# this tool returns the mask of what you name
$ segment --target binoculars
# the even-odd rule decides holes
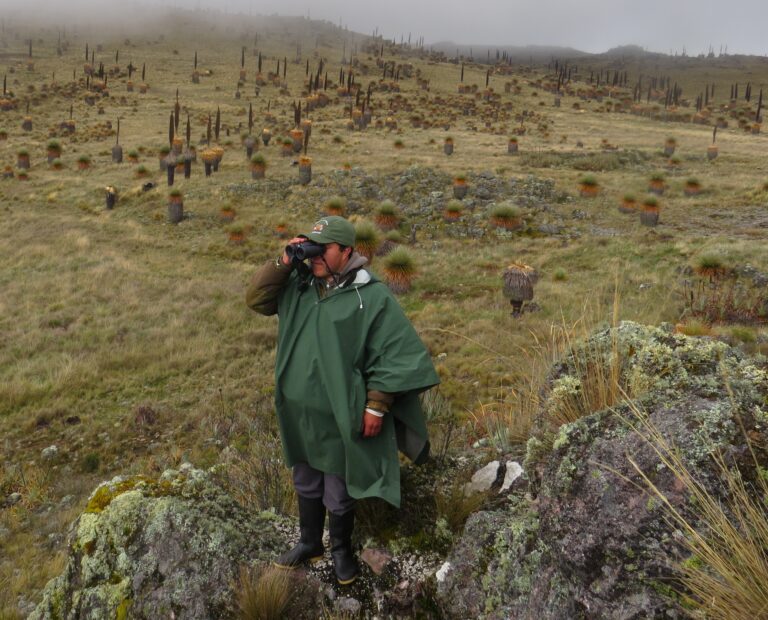
[[[325,251],[325,245],[307,241],[303,242],[286,246],[285,251],[286,255],[290,258],[292,262],[300,262],[314,257],[323,255]]]

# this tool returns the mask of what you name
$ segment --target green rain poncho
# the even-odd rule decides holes
[[[428,454],[427,430],[417,394],[439,383],[429,354],[396,300],[385,285],[361,269],[354,282],[343,288],[333,289],[322,299],[313,285],[301,291],[297,274],[293,272],[278,298],[279,329],[276,368],[276,406],[287,465],[305,461],[315,469],[344,477],[350,495],[355,498],[379,497],[398,507],[400,503],[400,486],[398,448],[418,463]],[[381,434],[372,438],[363,438],[361,432],[368,389],[397,395],[383,422]]]

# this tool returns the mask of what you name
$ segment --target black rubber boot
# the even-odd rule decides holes
[[[354,511],[350,510],[341,515],[329,513],[329,529],[331,549],[331,555],[333,560],[335,573],[339,584],[348,585],[355,581],[359,573],[359,567],[352,548],[352,534],[354,527]]]
[[[322,543],[323,527],[325,519],[325,508],[322,498],[308,498],[298,495],[300,533],[300,540],[292,549],[279,556],[273,563],[279,568],[292,569],[309,562],[315,562],[322,559],[324,552],[324,548]]]

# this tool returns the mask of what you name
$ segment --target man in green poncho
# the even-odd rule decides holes
[[[323,556],[322,536],[326,507],[328,511],[331,552],[338,583],[351,584],[360,572],[351,545],[355,499],[375,496],[399,507],[400,491],[398,449],[419,464],[428,457],[429,443],[418,394],[439,383],[429,354],[389,289],[363,268],[368,260],[354,251],[355,235],[354,226],[342,217],[328,216],[318,221],[308,235],[292,239],[282,256],[260,267],[245,295],[248,306],[263,315],[279,315],[275,400],[285,458],[291,468],[298,499],[301,538],[296,546],[276,559],[276,565],[290,569]]]

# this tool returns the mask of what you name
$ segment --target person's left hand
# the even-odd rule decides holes
[[[383,422],[383,418],[371,414],[366,411],[363,417],[363,437],[368,438],[377,436],[381,431]]]

